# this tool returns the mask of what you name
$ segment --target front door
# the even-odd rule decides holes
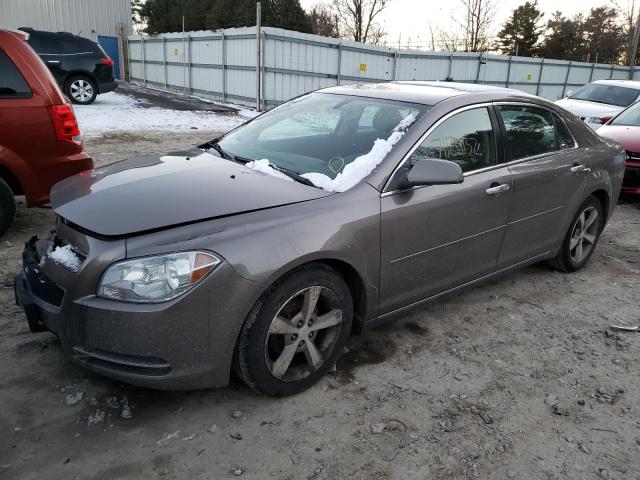
[[[501,164],[495,133],[498,124],[492,118],[491,107],[483,106],[464,110],[445,118],[423,141],[408,159],[409,164],[420,158],[437,158],[454,161],[460,165],[465,175],[463,183],[454,185],[435,185],[384,193],[381,199],[381,268],[380,313],[384,314],[417,302],[495,271],[498,257],[511,202],[511,175],[507,166]]]
[[[505,129],[505,148],[513,181],[513,201],[499,262],[500,267],[524,261],[546,253],[558,246],[565,233],[567,217],[573,216],[583,198],[588,168],[584,161],[589,155],[579,155],[575,140],[562,120],[554,113],[541,107],[511,104],[497,106],[497,111]]]

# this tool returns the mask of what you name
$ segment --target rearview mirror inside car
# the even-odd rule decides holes
[[[424,185],[434,185],[457,184],[462,183],[464,178],[461,168],[457,163],[451,161],[431,158],[417,160],[411,168],[406,173],[406,180],[403,187],[410,187]]]

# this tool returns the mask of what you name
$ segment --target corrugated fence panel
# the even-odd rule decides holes
[[[515,88],[553,100],[560,98],[589,82],[601,79],[629,79],[629,68],[622,66],[460,52],[451,53],[393,49],[267,27],[262,31],[262,96],[265,105],[272,106],[304,93],[337,84],[399,80],[444,80],[450,77],[455,81],[485,84]],[[194,93],[253,106],[256,92],[256,27],[244,27],[217,31],[175,32],[153,37],[130,36],[128,43],[132,80],[179,92]],[[640,69],[634,76],[640,81]]]

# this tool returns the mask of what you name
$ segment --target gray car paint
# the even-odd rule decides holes
[[[517,92],[491,91],[467,93],[462,85],[430,86],[384,84],[326,89],[330,93],[397,99],[433,106],[400,141],[378,168],[364,181],[344,193],[329,195],[321,190],[255,173],[242,173],[242,167],[222,159],[207,157],[207,167],[186,169],[172,185],[164,174],[155,177],[164,188],[170,186],[189,192],[169,195],[173,205],[155,191],[152,179],[145,180],[146,199],[134,183],[123,179],[116,187],[100,188],[109,178],[108,171],[91,180],[76,178],[56,188],[54,207],[69,225],[62,223],[57,233],[87,254],[87,260],[75,275],[48,261],[44,268],[49,276],[68,291],[60,312],[45,311],[44,322],[61,337],[64,348],[90,369],[127,382],[159,388],[192,388],[227,384],[237,334],[251,306],[273,282],[296,267],[312,261],[327,261],[346,277],[356,300],[356,328],[371,326],[442,295],[554,255],[579,204],[593,191],[609,197],[609,215],[619,195],[625,158],[619,145],[598,138],[583,124],[545,100]],[[566,153],[528,160],[466,175],[463,184],[422,187],[395,193],[385,187],[398,164],[429,128],[446,114],[469,105],[504,101],[532,103],[554,111],[570,126],[580,147]],[[220,256],[223,263],[191,291],[169,302],[151,305],[116,302],[95,297],[97,282],[109,263],[126,258],[191,249],[206,249]],[[156,376],[136,374],[97,361],[95,354],[157,358],[171,364],[171,373]],[[560,173],[572,163],[586,163],[592,168],[572,191],[547,191],[548,168],[558,160]],[[205,168],[218,169],[221,176],[235,174],[221,185],[225,195],[192,188],[206,189],[197,176],[213,180]],[[532,231],[543,228],[552,229],[532,251],[518,249]],[[497,198],[487,198],[485,189],[495,182],[510,182],[515,187]],[[163,160],[146,158],[153,166],[136,166],[142,175]],[[145,208],[126,213],[126,205],[145,201]],[[561,203],[556,216],[535,215]],[[500,249],[506,239],[509,251]],[[127,169],[126,161],[115,169]],[[195,200],[212,205],[195,205]]]

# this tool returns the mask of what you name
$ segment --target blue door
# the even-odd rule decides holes
[[[114,61],[114,74],[116,79],[120,79],[120,61],[119,54],[118,41],[117,37],[105,36],[98,36],[98,42],[102,47],[110,58]]]

